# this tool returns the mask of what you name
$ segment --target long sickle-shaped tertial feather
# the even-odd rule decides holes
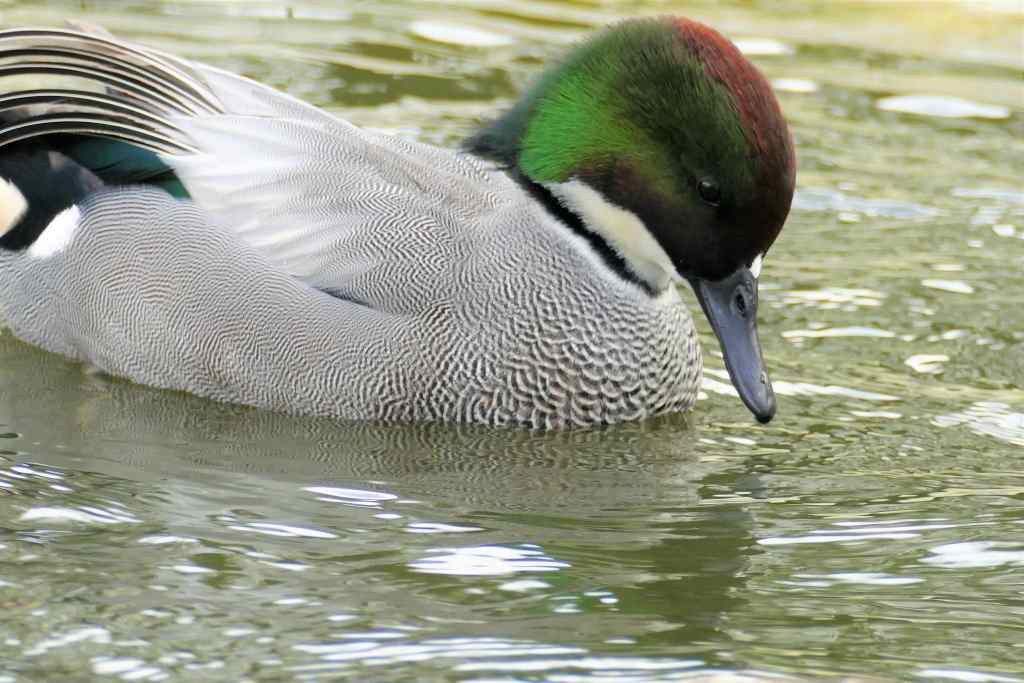
[[[0,147],[35,137],[57,133],[71,133],[109,138],[131,143],[161,153],[187,153],[196,151],[183,137],[180,131],[167,119],[108,95],[67,89],[68,90],[28,91],[0,97],[0,121],[8,122],[0,130]]]
[[[102,35],[59,29],[17,29],[0,32],[0,77],[21,76],[65,81],[70,78],[83,84],[82,88],[56,87],[18,92],[0,98],[0,147],[42,135],[65,134],[103,137],[127,142],[155,152],[177,154],[195,152],[187,135],[172,121],[172,116],[189,116],[222,113],[224,108],[202,81],[191,74],[186,62],[158,52],[135,47]]]

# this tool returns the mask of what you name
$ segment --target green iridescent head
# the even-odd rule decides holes
[[[710,28],[685,19],[666,17],[625,21],[587,40],[547,72],[511,111],[469,140],[470,151],[502,162],[528,180],[543,185],[577,180],[586,183],[610,203],[635,214],[667,253],[681,276],[718,280],[765,252],[776,238],[788,214],[794,187],[795,159],[790,135],[776,100],[764,78],[732,43]]]
[[[783,228],[793,197],[796,161],[790,134],[776,100],[766,80],[732,43],[710,28],[685,19],[666,17],[625,21],[585,42],[549,71],[512,110],[467,141],[470,152],[499,162],[567,226],[584,234],[617,272],[654,295],[665,292],[675,274],[689,281],[722,346],[727,368],[741,398],[761,423],[771,420],[777,404],[763,364],[756,326],[759,261]]]

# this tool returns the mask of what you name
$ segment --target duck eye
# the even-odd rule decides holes
[[[703,201],[713,206],[718,206],[721,201],[721,190],[719,186],[711,180],[705,179],[700,179],[697,184],[697,189],[699,194]]]

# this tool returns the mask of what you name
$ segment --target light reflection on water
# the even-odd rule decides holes
[[[415,571],[453,576],[492,576],[509,575],[527,572],[549,572],[571,567],[568,563],[559,561],[544,554],[540,547],[531,545],[517,547],[497,546],[486,546],[443,548],[430,548],[426,557],[409,563],[409,567]]]
[[[962,412],[939,416],[933,419],[933,424],[942,427],[947,427],[965,424],[975,433],[992,437],[1010,444],[1024,445],[1024,412],[1013,412],[1009,404],[998,402],[977,402]]]
[[[884,98],[876,102],[876,106],[881,110],[937,117],[952,118],[1008,119],[1011,115],[1011,110],[1006,107],[982,104],[961,98],[937,95],[907,95]]]
[[[925,13],[897,3],[831,3],[793,23],[794,8],[710,3],[577,3],[469,0],[452,4],[308,2],[76,4],[17,2],[4,6],[3,22],[56,24],[70,15],[100,22],[118,33],[254,76],[368,126],[448,145],[513,97],[539,65],[585,32],[619,16],[680,9],[725,29],[775,82],[794,129],[801,160],[800,188],[791,221],[764,263],[760,328],[781,408],[777,422],[755,429],[739,404],[709,332],[704,392],[695,414],[594,432],[549,435],[456,428],[352,426],[265,414],[109,381],[0,336],[0,682],[32,680],[38,670],[55,680],[419,680],[575,682],[745,681],[850,675],[902,680],[1021,681],[1024,655],[1020,649],[1024,416],[1024,195],[1019,186],[1022,126],[1018,14],[958,13],[951,2]]]
[[[793,208],[798,211],[819,212],[819,211],[836,212],[843,222],[858,222],[861,216],[901,219],[924,219],[933,218],[940,214],[938,209],[907,201],[874,199],[852,196],[843,192],[825,189],[802,189],[794,197]]]

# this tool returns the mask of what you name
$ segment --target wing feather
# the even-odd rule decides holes
[[[417,257],[386,250],[403,242],[405,230],[454,229],[472,223],[473,213],[494,200],[485,187],[489,177],[481,162],[457,153],[365,131],[295,98],[240,76],[123,41],[101,33],[61,29],[0,30],[0,76],[32,76],[33,89],[13,89],[0,96],[0,147],[56,134],[92,137],[127,143],[154,153],[177,176],[195,203],[207,211],[215,223],[233,232],[284,270],[326,291],[343,291],[351,277],[383,261]],[[423,244],[452,238],[440,235],[424,240]]]

